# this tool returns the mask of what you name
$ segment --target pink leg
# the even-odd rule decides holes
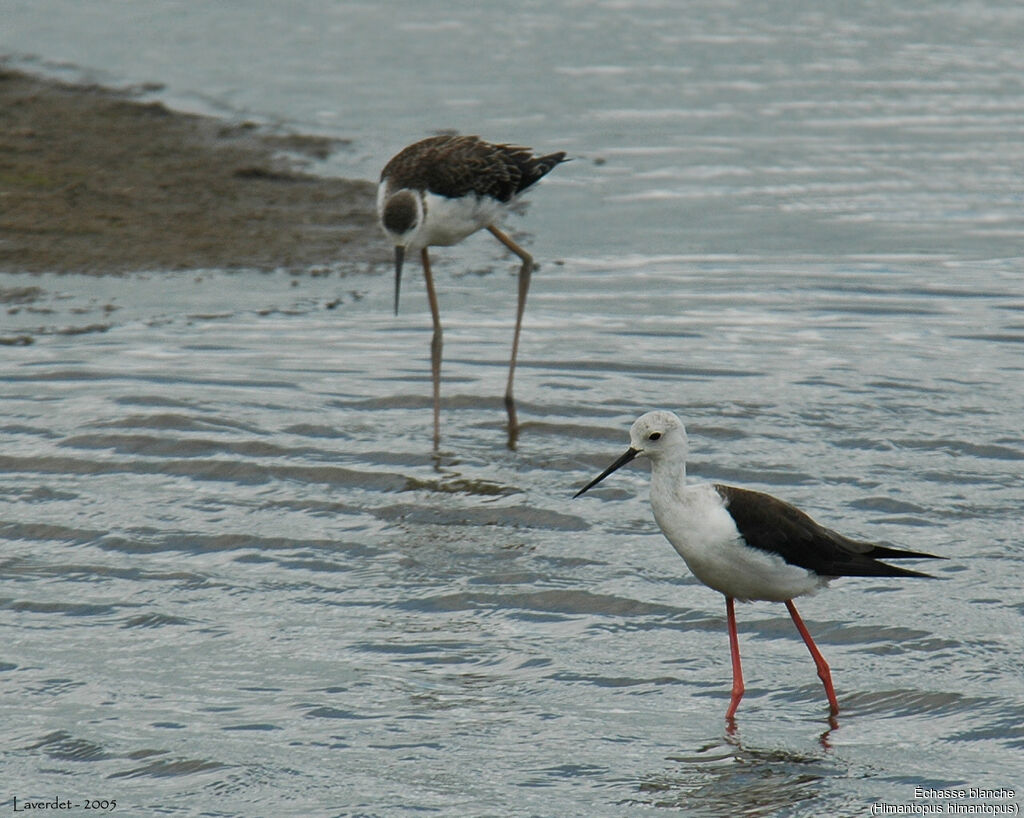
[[[787,600],[785,604],[816,665],[818,675],[824,685],[830,705],[832,716],[838,714],[839,709],[828,664],[817,648],[811,636],[798,613],[792,600]]]
[[[515,425],[515,410],[513,394],[513,383],[518,351],[521,326],[534,263],[531,255],[495,226],[491,225],[486,228],[507,248],[518,256],[522,262],[519,274],[516,318],[505,399],[509,414],[511,424]]]
[[[443,336],[442,326],[440,321],[438,303],[434,287],[427,248],[423,247],[421,251],[421,256],[433,326],[433,333],[431,345],[431,363],[433,390],[433,437],[435,451],[438,447],[440,440],[439,425],[440,403],[440,377]]]
[[[726,714],[726,721],[732,721],[745,690],[743,682],[733,597],[726,597],[727,618],[732,664],[732,672],[733,680],[730,704]]]

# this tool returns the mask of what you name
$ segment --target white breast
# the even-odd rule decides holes
[[[656,472],[652,477],[651,500],[656,520],[666,537],[700,581],[727,596],[742,600],[783,601],[814,592],[825,585],[827,581],[805,569],[788,564],[780,557],[746,545],[721,497],[710,483],[689,485],[658,480]]]
[[[457,244],[470,235],[495,221],[502,211],[503,204],[487,196],[481,197],[471,194],[461,198],[453,199],[427,192],[425,196],[426,218],[423,228],[417,237],[417,243],[421,246],[444,246]]]

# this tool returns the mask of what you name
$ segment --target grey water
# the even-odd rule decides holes
[[[508,224],[541,263],[529,297],[516,386],[521,433],[510,447],[501,400],[512,330],[516,264],[486,234],[434,254],[446,328],[441,449],[431,448],[428,308],[413,274],[394,318],[387,268],[318,276],[205,272],[118,277],[8,276],[0,284],[0,384],[0,699],[3,799],[117,802],[112,815],[869,815],[881,805],[1018,810],[1024,779],[1021,553],[1024,170],[1024,8],[1016,3],[557,2],[553,3],[192,3],[5,2],[0,51],[25,68],[119,85],[158,83],[175,106],[352,140],[318,170],[370,179],[401,146],[444,127],[571,153]],[[571,494],[626,448],[629,422],[651,407],[677,410],[690,428],[693,476],[769,490],[849,535],[942,555],[933,580],[842,580],[799,606],[832,669],[842,712],[832,724],[815,671],[782,606],[758,602],[738,608],[747,690],[733,733],[724,724],[730,669],[722,597],[696,583],[653,524],[641,462],[576,501]],[[915,789],[995,792],[922,797]]]

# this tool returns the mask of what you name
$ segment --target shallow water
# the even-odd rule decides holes
[[[123,815],[684,815],[863,815],[876,803],[1019,805],[1024,712],[1021,648],[1022,345],[1019,45],[1024,15],[1015,4],[943,8],[809,6],[786,17],[781,4],[692,6],[683,20],[670,4],[537,5],[513,32],[514,60],[493,13],[469,4],[432,19],[430,8],[298,4],[288,24],[231,7],[106,6],[125,18],[125,37],[103,39],[73,3],[15,4],[0,46],[129,81],[164,80],[168,97],[356,138],[332,163],[370,177],[391,152],[421,133],[448,125],[573,153],[511,223],[541,262],[528,305],[516,387],[522,432],[510,448],[501,398],[511,334],[515,266],[486,235],[435,255],[446,326],[441,450],[432,452],[426,298],[411,278],[396,320],[386,271],[314,277],[203,272],[188,276],[12,277],[2,283],[2,338],[33,343],[0,347],[0,537],[4,538],[0,669],[5,797],[116,799]],[[734,734],[724,730],[730,671],[722,599],[694,581],[655,527],[646,498],[646,466],[630,466],[578,501],[570,495],[626,447],[629,422],[650,407],[674,408],[689,422],[693,476],[765,488],[851,535],[943,555],[935,581],[845,580],[799,607],[832,668],[842,711],[832,726],[814,669],[782,606],[759,603],[738,608],[747,687]],[[916,788],[1016,788],[1015,798],[914,799]],[[428,55],[440,41],[479,71]],[[267,59],[243,60],[259,42]]]

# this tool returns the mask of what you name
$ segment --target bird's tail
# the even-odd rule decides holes
[[[861,555],[865,560],[858,560],[857,565],[862,571],[848,569],[843,573],[847,576],[901,576],[935,578],[934,575],[897,566],[890,565],[879,560],[914,559],[947,559],[943,557],[922,552],[890,548],[877,545]]]
[[[524,190],[534,184],[558,165],[569,160],[564,152],[556,152],[540,157],[529,157],[528,161],[520,166],[522,176],[519,183],[517,192]]]

